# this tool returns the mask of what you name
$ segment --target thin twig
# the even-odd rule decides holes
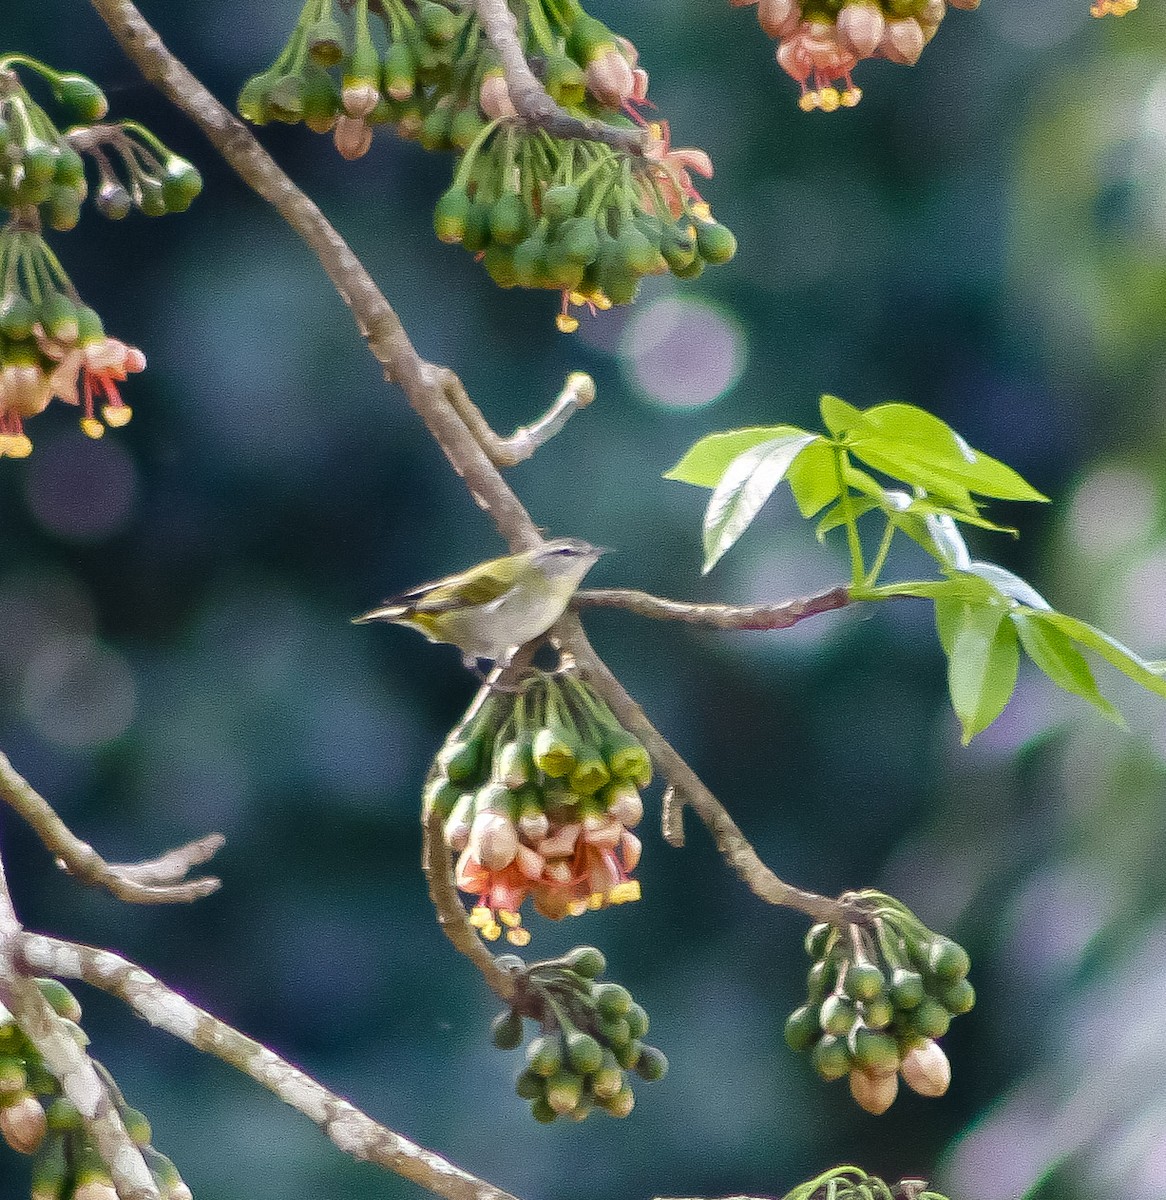
[[[129,1137],[116,1106],[93,1062],[73,1038],[69,1024],[55,1013],[20,958],[24,932],[16,914],[0,862],[0,1000],[59,1083],[65,1096],[76,1106],[85,1129],[107,1167],[120,1200],[160,1200],[160,1194],[138,1146]]]
[[[647,618],[675,621],[726,630],[746,630],[769,631],[789,628],[806,618],[844,607],[851,603],[849,587],[840,586],[818,595],[776,603],[738,606],[719,603],[695,603],[672,600],[632,589],[586,589],[578,591],[573,598],[572,607],[616,607]]]
[[[66,978],[79,979],[122,1000],[147,1022],[240,1070],[315,1123],[342,1152],[389,1169],[450,1200],[516,1200],[510,1194],[478,1178],[379,1123],[258,1042],[201,1009],[133,963],[111,952],[26,932],[20,936],[20,957],[26,969]]]
[[[510,467],[527,460],[563,428],[572,415],[594,401],[596,392],[594,380],[584,372],[573,372],[567,379],[561,392],[547,412],[531,425],[518,428],[510,437],[500,437],[490,426],[480,411],[463,390],[455,389],[448,394],[459,415],[497,467]]]
[[[692,807],[709,830],[718,849],[753,892],[768,903],[794,908],[815,920],[840,924],[860,918],[849,904],[797,888],[781,880],[761,859],[729,814],[682,757],[658,731],[591,646],[576,616],[568,613],[555,628],[584,675],[627,730],[641,740],[673,793],[669,826],[665,831],[673,845],[682,837],[678,800]]]
[[[451,868],[450,856],[443,839],[443,827],[440,815],[435,812],[422,817],[423,837],[422,864],[440,927],[454,947],[480,971],[487,984],[500,999],[507,1002],[513,998],[515,991],[513,977],[497,964],[496,960],[471,924],[458,894]]]
[[[144,863],[123,865],[108,863],[88,844],[73,834],[47,801],[15,770],[7,757],[0,752],[0,797],[28,822],[64,870],[85,884],[106,889],[117,898],[130,903],[153,904],[191,902],[211,894],[222,885],[216,877],[185,878],[194,867],[208,860],[225,842],[220,834],[212,834],[170,851],[158,858]]]
[[[478,18],[489,42],[499,56],[511,101],[522,121],[561,139],[598,141],[624,152],[639,155],[644,153],[644,136],[640,130],[615,126],[596,118],[572,116],[556,103],[535,75],[527,61],[518,37],[516,17],[505,0],[474,0]]]

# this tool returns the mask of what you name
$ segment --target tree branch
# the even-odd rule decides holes
[[[601,142],[626,153],[643,155],[645,138],[640,130],[615,126],[597,118],[572,116],[553,100],[531,69],[519,41],[516,17],[505,0],[474,0],[477,15],[489,43],[499,56],[511,101],[521,120],[558,138]]]
[[[596,392],[594,380],[584,372],[573,372],[567,379],[561,392],[547,412],[531,425],[519,428],[508,438],[499,437],[461,386],[447,388],[447,397],[492,462],[499,467],[510,467],[527,460],[563,428],[573,414],[593,402]]]
[[[261,1044],[204,1011],[136,965],[111,952],[26,932],[19,937],[20,959],[26,969],[65,978],[79,979],[124,1001],[140,1018],[238,1069],[315,1123],[344,1154],[385,1167],[449,1200],[516,1200],[512,1195],[476,1177],[382,1125]]]
[[[432,901],[436,910],[439,926],[456,949],[478,969],[493,992],[504,1002],[509,1002],[515,994],[513,977],[501,967],[471,924],[458,894],[451,868],[450,856],[443,838],[443,824],[439,814],[431,813],[422,818],[423,841],[422,863]]]
[[[0,752],[0,797],[28,822],[64,870],[87,885],[102,887],[124,902],[150,904],[190,902],[213,893],[221,886],[221,880],[213,877],[186,879],[192,869],[211,858],[225,842],[220,834],[212,834],[170,851],[155,860],[127,865],[107,863],[91,846],[72,833],[48,802],[15,770],[7,757]]]
[[[756,895],[770,904],[794,908],[815,920],[839,924],[863,920],[861,909],[848,903],[799,889],[784,882],[766,866],[729,814],[682,757],[658,731],[591,646],[576,615],[564,616],[555,630],[562,635],[562,647],[572,655],[584,675],[627,730],[642,742],[673,794],[666,811],[665,834],[672,845],[684,844],[679,801],[692,807],[709,830],[719,851]]]
[[[69,1023],[56,1014],[18,958],[24,933],[15,912],[0,862],[0,999],[59,1083],[65,1096],[75,1105],[90,1138],[108,1169],[120,1200],[160,1200],[160,1194],[140,1150],[128,1134],[117,1109],[92,1060],[74,1040]]]
[[[669,620],[727,630],[776,630],[789,628],[808,617],[847,606],[852,600],[848,586],[840,586],[823,593],[805,598],[770,604],[737,606],[720,603],[692,603],[661,598],[642,591],[627,589],[583,589],[575,594],[571,605],[576,609],[587,607],[617,607],[650,619]]]

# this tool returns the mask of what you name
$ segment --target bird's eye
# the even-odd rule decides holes
[[[560,547],[554,551],[554,554],[562,556],[571,556],[575,554],[574,548],[568,547]]]

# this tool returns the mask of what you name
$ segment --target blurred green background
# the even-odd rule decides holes
[[[555,926],[534,917],[536,952],[596,941],[648,1011],[673,1068],[626,1120],[537,1128],[510,1089],[516,1058],[489,1047],[490,996],[434,925],[418,865],[417,792],[429,758],[473,691],[453,652],[399,629],[352,629],[347,619],[387,593],[500,551],[499,541],[397,392],[384,389],[343,308],[304,249],[136,75],[84,4],[5,4],[0,44],[90,72],[110,91],[115,115],[141,118],[206,172],[207,191],[187,216],[112,226],[92,215],[52,244],[111,332],[145,348],[151,368],[125,389],[137,415],[127,430],[90,443],[67,409],[36,419],[32,458],[0,465],[0,745],[73,826],[114,859],[138,858],[214,828],[226,833],[222,893],[192,908],[129,909],[64,879],[25,830],[4,815],[5,853],[28,925],[118,949],[307,1068],[379,1118],[528,1200],[777,1193],[837,1162],[940,1180],[958,1200],[1166,1195],[1166,708],[1102,674],[1131,725],[1120,732],[1028,673],[999,723],[961,750],[925,605],[823,616],[785,635],[719,635],[596,613],[587,623],[602,653],[786,879],[826,892],[877,884],[969,947],[981,1003],[947,1038],[956,1080],[942,1103],[904,1095],[885,1117],[870,1118],[783,1047],[781,1023],[803,995],[802,919],[757,903],[692,827],[687,850],[671,851],[646,821],[642,903]],[[826,389],[860,405],[897,398],[930,408],[1055,498],[1050,508],[999,511],[1024,537],[972,544],[1030,579],[1060,608],[1098,623],[1151,657],[1166,657],[1166,8],[1152,0],[1121,21],[1089,21],[1086,0],[990,0],[979,13],[952,12],[916,69],[864,63],[856,111],[803,115],[751,13],[716,3],[596,0],[593,11],[638,43],[676,144],[706,147],[718,167],[704,194],[741,239],[738,258],[690,285],[653,280],[638,304],[557,335],[551,298],[496,290],[466,253],[434,241],[429,216],[450,162],[386,135],[355,165],[304,129],[264,128],[260,138],[332,217],[382,284],[424,353],[457,369],[497,429],[541,412],[570,369],[594,373],[601,399],[511,479],[541,525],[616,547],[592,582],[743,602],[802,594],[844,579],[839,546],[820,547],[779,498],[710,579],[699,579],[699,520],[706,494],[659,478],[693,440],[712,429],[786,420],[807,424]],[[154,1121],[157,1145],[176,1159],[199,1200],[417,1196],[414,1186],[344,1159],[306,1122],[250,1083],[83,991],[95,1050]],[[296,3],[148,4],[168,42],[225,101],[282,46]],[[20,1195],[26,1166],[2,1156],[3,1195]]]

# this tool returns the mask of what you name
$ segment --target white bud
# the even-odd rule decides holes
[[[885,33],[879,47],[879,53],[891,61],[903,65],[912,66],[917,62],[925,46],[925,40],[922,28],[914,18],[907,18],[888,22]]]
[[[912,1048],[903,1060],[901,1071],[904,1082],[919,1095],[934,1098],[945,1094],[951,1082],[951,1069],[949,1060],[941,1047],[933,1039],[926,1039]]]
[[[476,815],[472,824],[469,838],[468,847],[475,858],[489,871],[501,871],[515,860],[519,844],[517,832],[512,821],[506,816],[490,812],[483,812]]]
[[[897,1075],[892,1074],[875,1075],[854,1067],[850,1072],[849,1079],[851,1094],[860,1107],[876,1116],[884,1112],[892,1105],[897,1095],[898,1087]]]
[[[35,1096],[26,1093],[21,1099],[0,1109],[0,1134],[12,1149],[23,1154],[32,1154],[41,1145],[47,1130],[47,1121],[44,1109]]]
[[[882,12],[874,5],[863,3],[852,3],[844,6],[837,17],[837,33],[839,44],[861,58],[872,56],[884,35],[886,22]]]
[[[346,115],[338,118],[333,134],[334,143],[338,152],[347,160],[352,161],[363,157],[371,147],[372,137],[372,129],[363,119]]]
[[[762,29],[768,36],[778,39],[783,38],[794,32],[801,19],[801,8],[797,0],[760,0],[757,13],[758,21]]]
[[[489,73],[482,79],[479,92],[479,105],[484,115],[490,119],[517,117],[517,111],[513,104],[505,78],[499,73]]]

